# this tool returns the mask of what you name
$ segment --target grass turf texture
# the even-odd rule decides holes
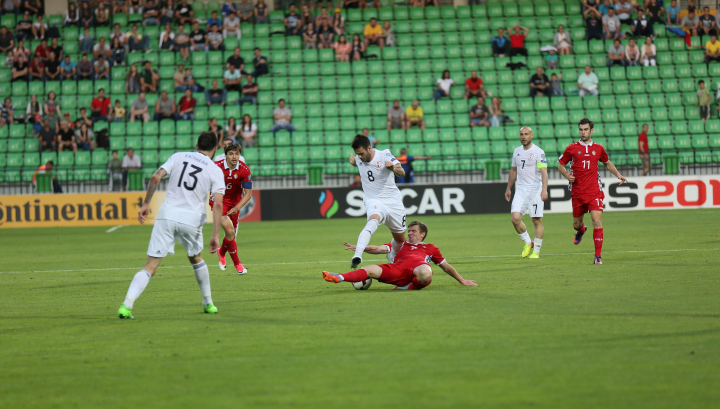
[[[435,243],[465,278],[477,280],[479,287],[462,287],[436,267],[432,285],[424,291],[392,292],[390,286],[375,282],[369,291],[356,291],[349,285],[323,282],[320,271],[346,272],[351,254],[342,250],[342,242],[356,240],[362,220],[328,220],[242,224],[238,237],[241,257],[250,274],[243,276],[218,270],[216,256],[203,253],[211,266],[213,296],[219,315],[202,314],[200,291],[180,245],[175,256],[167,258],[134,307],[135,320],[119,320],[115,315],[134,274],[143,266],[151,227],[131,226],[105,234],[106,228],[22,229],[1,231],[0,246],[4,251],[0,277],[0,341],[0,408],[249,407],[435,408],[488,408],[547,407],[708,408],[720,401],[720,348],[717,210],[618,212],[605,214],[604,266],[594,266],[591,230],[579,246],[574,246],[570,214],[545,217],[546,235],[540,260],[520,259],[522,244],[513,230],[508,215],[421,217],[431,227],[428,242]],[[389,242],[389,231],[381,226],[370,244]],[[382,261],[379,256],[368,256],[363,264]]]

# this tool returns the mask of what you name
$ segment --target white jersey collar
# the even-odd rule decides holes
[[[238,162],[235,167],[236,168],[230,169],[227,163],[227,158],[223,158],[223,165],[224,169],[228,169],[232,171],[236,170],[240,167],[239,166],[240,161],[238,159]]]
[[[589,146],[591,146],[595,143],[591,141],[589,144],[584,143],[582,140],[577,141],[583,146],[587,147]]]

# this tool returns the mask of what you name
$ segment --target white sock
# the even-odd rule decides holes
[[[370,219],[367,223],[360,234],[358,238],[356,249],[354,257],[362,258],[362,254],[369,243],[372,236],[379,226],[378,220],[374,219]]]
[[[391,251],[393,254],[397,254],[401,249],[403,245],[403,243],[401,242],[397,242],[393,237],[391,244],[392,246]]]
[[[539,254],[541,247],[543,239],[540,239],[536,237],[535,239],[534,237],[534,252],[538,254]]]
[[[134,302],[142,293],[148,284],[152,275],[144,269],[135,274],[133,279],[128,290],[124,303],[128,309],[132,309]]]
[[[192,265],[194,269],[196,279],[200,288],[202,294],[203,300],[203,305],[208,305],[206,304],[212,303],[210,282],[209,271],[207,265],[203,260],[200,263]]]
[[[523,240],[526,245],[530,245],[532,241],[529,235],[526,230],[526,232],[518,234],[521,239]]]

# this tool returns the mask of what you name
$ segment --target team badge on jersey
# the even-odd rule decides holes
[[[376,165],[379,169],[381,166],[381,164],[379,161],[377,163],[376,161]]]
[[[234,178],[237,179],[237,174],[236,175],[235,173]]]
[[[581,153],[582,153],[579,149],[577,153],[578,153],[579,156]]]
[[[592,151],[592,155],[595,155],[597,153],[594,151]]]
[[[532,153],[531,152],[528,156],[529,159],[533,159],[533,157],[534,157]]]

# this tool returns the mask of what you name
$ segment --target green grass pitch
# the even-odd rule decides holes
[[[348,284],[329,284],[321,279],[321,271],[345,272],[352,254],[343,250],[342,241],[355,241],[364,221],[356,219],[241,224],[238,236],[241,258],[250,273],[244,276],[218,270],[216,257],[204,252],[210,265],[213,296],[219,315],[202,314],[200,289],[179,244],[133,307],[134,320],[119,320],[115,315],[134,274],[143,266],[151,227],[128,226],[106,234],[107,227],[1,230],[0,237],[3,258],[0,262],[0,408],[14,408],[493,408],[711,408],[720,402],[720,302],[718,209],[605,213],[604,266],[593,266],[592,235],[574,247],[570,214],[546,215],[546,234],[540,260],[520,259],[521,244],[507,215],[420,217],[431,228],[427,242],[434,243],[465,278],[477,280],[479,287],[462,287],[436,267],[432,285],[423,291],[393,292],[392,287],[375,282],[369,291],[356,291]],[[388,228],[380,227],[371,244],[389,241]],[[367,256],[364,263],[383,262],[379,256]]]

